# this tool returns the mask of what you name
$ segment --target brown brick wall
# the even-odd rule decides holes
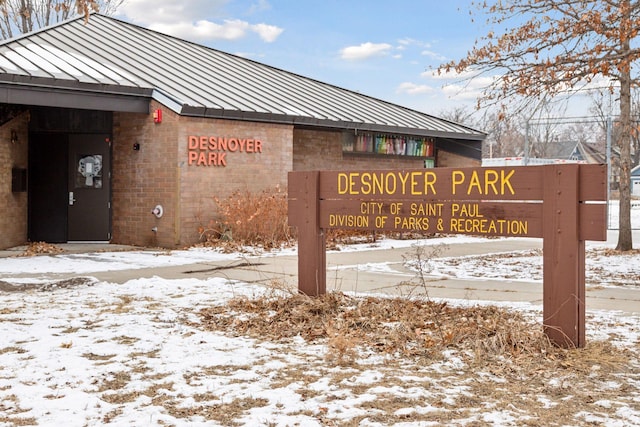
[[[149,246],[175,247],[179,239],[175,232],[178,181],[179,177],[176,163],[178,116],[157,104],[152,102],[151,108],[163,108],[163,122],[155,125],[151,114],[114,113],[112,180],[112,213],[113,233],[112,242],[116,243]],[[164,207],[164,216],[159,219],[150,213],[158,203]],[[140,144],[139,152],[133,149],[133,144]],[[157,233],[151,230],[157,226]]]
[[[283,125],[225,120],[194,118],[182,118],[178,135],[178,161],[180,165],[181,183],[180,227],[184,243],[193,243],[199,239],[198,228],[207,224],[216,217],[216,206],[214,198],[222,200],[227,198],[237,191],[255,193],[278,186],[285,191],[288,171],[292,170],[293,159],[292,148],[292,126]],[[227,166],[215,166],[199,165],[195,162],[189,165],[189,136],[202,137],[216,137],[261,140],[261,153],[254,148],[254,152],[227,151],[224,160]],[[200,150],[192,150],[197,154]]]
[[[113,180],[113,242],[146,246],[179,247],[192,244],[200,240],[199,229],[217,216],[215,198],[224,199],[236,192],[256,192],[278,186],[286,190],[288,170],[335,169],[394,169],[423,167],[423,160],[409,157],[342,154],[342,132],[306,130],[293,130],[292,126],[216,119],[181,117],[157,103],[152,103],[151,109],[161,108],[163,112],[163,123],[155,124],[150,114],[114,113]],[[199,149],[202,136],[207,146],[210,137],[224,137],[229,145],[231,138],[261,141],[261,153],[254,146],[253,151],[227,149],[221,158],[218,150]],[[468,166],[470,160],[440,151],[438,158],[438,165]],[[158,220],[150,212],[158,203],[164,207],[164,216]],[[200,162],[210,163],[209,153],[216,153],[216,159],[211,166]],[[190,137],[196,137],[197,148],[189,147]],[[133,150],[134,144],[140,144],[140,151]],[[190,150],[196,158],[189,160]]]
[[[481,160],[475,160],[470,158],[447,152],[442,150],[437,150],[437,163],[438,167],[477,167],[481,166]]]
[[[196,243],[199,239],[198,227],[207,225],[215,216],[216,206],[213,198],[225,199],[236,191],[256,192],[277,186],[286,189],[287,172],[292,169],[292,126],[200,118],[180,117],[162,106],[152,103],[152,110],[160,107],[163,111],[163,123],[154,124],[151,114],[114,114],[113,184],[113,242],[146,246],[179,247]],[[246,143],[243,150],[227,151],[221,158],[226,165],[199,165],[197,160],[189,164],[189,136],[249,139],[262,141],[260,153],[253,144],[253,152],[247,152]],[[158,220],[150,212],[158,203],[164,207],[164,216]],[[218,156],[218,150],[202,150],[208,163],[210,151]],[[140,151],[133,151],[133,143],[140,143]],[[199,154],[199,148],[192,151]],[[157,226],[157,233],[151,230]]]
[[[0,127],[0,249],[3,249],[24,244],[27,240],[27,192],[12,193],[12,168],[27,168],[28,156],[28,113],[24,113]],[[11,143],[11,130],[15,131],[18,139],[16,143]]]

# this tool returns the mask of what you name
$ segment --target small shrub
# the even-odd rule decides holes
[[[202,240],[209,244],[218,244],[222,241],[241,246],[260,246],[266,249],[276,248],[290,243],[292,238],[287,219],[288,208],[287,201],[287,193],[277,188],[264,190],[259,193],[253,193],[249,191],[237,191],[225,199],[213,198],[218,208],[216,219],[211,220],[208,225],[200,227],[199,232]]]

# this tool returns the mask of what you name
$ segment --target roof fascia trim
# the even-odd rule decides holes
[[[0,84],[40,88],[45,89],[53,89],[83,91],[95,93],[119,94],[141,96],[139,95],[150,97],[152,93],[152,87],[124,85],[116,85],[93,83],[85,83],[74,80],[67,80],[43,77],[26,76],[15,74],[0,74]]]
[[[0,82],[0,103],[30,105],[86,109],[139,113],[149,113],[149,97],[103,92],[76,91],[49,87],[25,86]]]
[[[413,128],[389,125],[384,125],[359,122],[354,122],[327,120],[311,117],[283,115],[268,113],[240,111],[236,110],[208,109],[204,107],[197,107],[184,105],[179,113],[185,116],[234,120],[241,120],[280,124],[284,124],[344,130],[376,132],[381,132],[431,137],[446,138],[457,140],[461,139],[465,140],[482,141],[486,138],[486,134],[482,133],[473,133],[467,134],[461,133],[436,131],[427,129]]]
[[[168,95],[164,92],[157,89],[157,88],[152,91],[151,98],[161,104],[173,111],[175,113],[180,115],[184,115],[183,112],[184,104],[181,103]]]

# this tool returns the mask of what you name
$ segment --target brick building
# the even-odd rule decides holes
[[[287,171],[321,169],[388,169],[479,165],[483,133],[445,120],[209,48],[155,32],[95,13],[87,24],[80,18],[0,43],[0,249],[31,242],[110,241],[114,243],[174,247],[198,241],[198,226],[207,223],[215,211],[213,197],[224,198],[239,190],[256,191],[277,186],[287,188]],[[151,213],[160,205],[162,217]]]

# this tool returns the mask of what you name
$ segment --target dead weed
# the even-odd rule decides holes
[[[637,398],[635,385],[639,377],[637,355],[633,349],[622,349],[607,341],[590,341],[584,349],[560,349],[549,342],[538,320],[523,313],[493,306],[456,307],[446,303],[405,298],[351,297],[337,292],[315,298],[297,294],[233,299],[227,305],[202,309],[200,327],[227,333],[288,344],[298,335],[310,343],[325,344],[327,351],[324,362],[318,357],[301,365],[291,366],[274,376],[272,387],[281,388],[294,383],[299,386],[298,393],[305,399],[318,392],[310,386],[321,376],[352,396],[375,395],[375,400],[366,400],[359,406],[367,413],[342,423],[321,408],[307,414],[328,425],[359,425],[363,421],[390,424],[407,422],[445,423],[470,417],[481,419],[484,410],[505,412],[517,417],[519,424],[528,426],[573,425],[582,421],[580,414],[614,415],[617,405],[633,404]],[[372,367],[363,357],[385,355],[379,376],[372,382],[359,383],[358,376]],[[189,410],[210,417],[216,412],[209,405]],[[394,389],[402,393],[386,394],[385,390]],[[332,399],[330,394],[325,396],[328,406]],[[424,397],[414,396],[417,389]],[[606,402],[620,402],[609,407]]]
[[[250,299],[242,297],[231,300],[226,306],[210,307],[200,312],[204,327],[252,337],[279,340],[300,336],[310,342],[324,339],[328,343],[332,358],[343,361],[347,358],[354,358],[356,348],[392,355],[435,358],[447,347],[470,351],[476,359],[489,360],[515,359],[523,355],[538,355],[553,352],[552,347],[540,329],[521,314],[491,306],[457,307],[445,303],[402,298],[351,297],[341,293],[330,293],[316,298],[295,294],[284,297]]]
[[[235,399],[227,403],[212,403],[188,406],[184,406],[182,399],[172,399],[165,395],[159,395],[152,399],[152,404],[164,407],[168,414],[179,419],[197,417],[202,417],[206,420],[216,421],[226,426],[243,425],[237,420],[244,414],[254,408],[267,406],[269,403],[268,399],[247,397]],[[204,400],[201,396],[200,403]],[[211,398],[216,398],[212,394]]]
[[[347,365],[356,361],[359,354],[375,353],[415,360],[425,359],[440,360],[447,357],[446,350],[456,350],[471,368],[486,367],[510,376],[527,375],[540,369],[568,369],[577,373],[590,373],[595,363],[606,371],[621,369],[633,355],[628,351],[623,351],[605,342],[593,342],[583,349],[560,349],[550,343],[538,321],[522,313],[494,306],[480,306],[460,307],[430,300],[401,298],[355,297],[336,292],[313,298],[299,294],[251,299],[244,297],[233,298],[227,305],[207,308],[200,311],[201,320],[200,327],[263,340],[284,341],[299,336],[311,343],[325,343],[328,349],[326,358],[338,365]]]
[[[18,256],[27,257],[43,254],[59,254],[65,251],[61,248],[52,244],[44,242],[31,242],[27,247],[23,253]]]
[[[20,347],[12,346],[8,346],[10,347],[0,348],[0,355],[7,353],[11,353],[14,352],[18,354],[22,354],[27,352],[28,351]]]
[[[50,283],[11,283],[3,281],[0,281],[0,291],[5,292],[25,292],[34,290],[42,292],[51,292],[60,289],[76,288],[82,286],[90,286],[95,283],[95,279],[84,277],[75,277],[72,278],[49,282]]]
[[[118,372],[113,372],[111,373],[100,381],[98,379],[94,380],[94,384],[97,385],[97,392],[102,392],[114,390],[120,390],[124,388],[128,385],[131,380],[131,376],[129,372],[123,371]]]

